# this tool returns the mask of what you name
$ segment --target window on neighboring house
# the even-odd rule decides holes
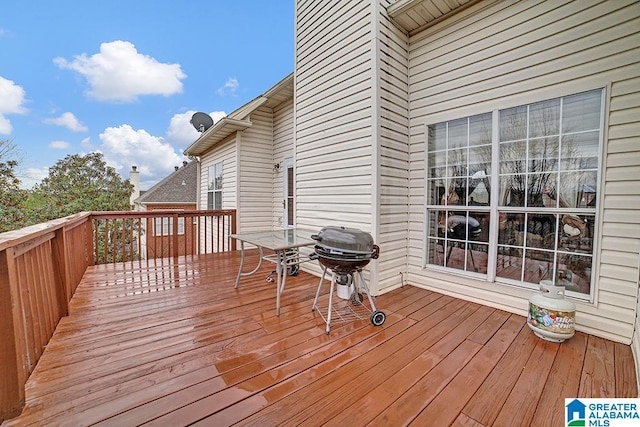
[[[223,163],[220,162],[208,168],[208,182],[207,205],[207,209],[222,209],[222,195],[223,173]]]
[[[159,217],[155,219],[155,236],[167,236],[173,234],[173,217]],[[185,221],[184,217],[178,217],[178,234],[182,235],[185,231]]]
[[[597,194],[599,189],[598,169],[602,135],[602,89],[427,126],[427,264],[484,276],[489,280],[515,284],[536,284],[543,280],[551,280],[566,287],[568,291],[587,296],[592,294]]]

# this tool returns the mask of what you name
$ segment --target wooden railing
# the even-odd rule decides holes
[[[18,230],[0,234],[0,422],[19,414],[24,403],[24,386],[50,339],[60,319],[68,314],[68,304],[88,266],[103,263],[146,261],[155,258],[190,256],[235,250],[235,242],[229,235],[236,232],[236,210],[195,211],[85,212]]]
[[[192,211],[172,210],[155,210],[153,211],[119,212],[104,212],[92,214],[93,263],[98,264],[159,258],[176,257],[186,255],[197,255],[235,250],[236,241],[229,236],[236,232],[236,210],[196,210]]]

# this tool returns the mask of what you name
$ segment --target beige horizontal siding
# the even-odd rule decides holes
[[[374,220],[376,221],[374,239],[380,247],[380,258],[375,262],[376,274],[372,291],[377,294],[402,286],[406,267],[407,226],[408,222],[407,210],[409,187],[409,151],[408,126],[409,122],[408,83],[408,37],[391,22],[385,12],[390,3],[388,0],[378,0],[373,6],[375,39],[372,48],[374,67],[373,89],[376,97],[376,108],[374,120],[374,130],[375,140],[371,142],[375,148],[377,176],[373,202],[377,208]]]
[[[281,164],[280,171],[273,174],[273,208],[273,227],[276,228],[283,226],[283,213],[282,202],[284,197],[283,193],[283,181],[285,174],[283,162],[287,159],[293,157],[293,101],[292,99],[277,106],[274,110],[273,115],[274,119],[273,130],[273,163]]]
[[[601,259],[600,280],[601,290],[600,301],[626,312],[633,311],[629,316],[632,320],[628,327],[632,329],[632,340],[636,351],[640,337],[638,315],[638,289],[640,282],[640,146],[640,75],[632,78],[614,81],[611,85],[611,90],[608,151],[606,161],[605,187],[606,189],[603,234],[603,244],[606,237],[608,246],[600,248]],[[640,354],[635,352],[637,369],[639,368]],[[625,318],[624,323],[629,323]]]
[[[271,228],[273,223],[272,209],[273,205],[273,115],[271,108],[262,107],[251,113],[250,119],[252,123],[251,127],[242,132],[239,149],[240,169],[238,220],[238,232],[245,232],[259,231]]]
[[[640,110],[640,2],[622,0],[613,2],[582,1],[578,2],[478,2],[461,13],[410,38],[409,85],[411,118],[409,126],[410,156],[410,187],[408,265],[410,282],[517,312],[524,308],[531,291],[423,269],[424,223],[425,125],[598,88],[605,88],[608,104],[603,176],[600,198],[601,210],[598,243],[595,304],[578,302],[577,329],[629,343],[634,331],[639,274],[640,189]]]
[[[201,162],[200,187],[201,191],[200,198],[200,209],[207,209],[208,172],[208,168],[220,162],[223,162],[223,188],[222,192],[223,198],[223,209],[237,209],[237,196],[236,192],[237,174],[236,149],[236,143],[235,134],[224,141],[217,145],[210,151],[205,154],[201,157]]]

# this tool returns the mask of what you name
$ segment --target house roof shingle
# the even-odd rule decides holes
[[[179,204],[197,203],[197,162],[192,161],[179,168],[171,174],[156,184],[135,200],[134,203],[145,204],[156,204],[160,203]]]

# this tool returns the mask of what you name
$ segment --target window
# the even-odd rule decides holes
[[[208,182],[207,205],[207,209],[222,209],[222,199],[223,169],[223,163],[220,162],[208,168]]]
[[[428,204],[428,264],[485,274],[487,270],[490,223],[490,182],[492,153],[491,136],[492,115],[490,113],[438,124],[428,127]]]
[[[489,280],[515,284],[535,284],[547,279],[566,286],[567,290],[585,296],[591,295],[598,183],[598,172],[602,122],[602,90],[592,91],[428,126],[427,134],[427,264],[482,275]],[[498,128],[492,133],[492,123],[497,123]],[[491,192],[492,182],[497,191]]]
[[[159,217],[155,219],[155,236],[167,236],[173,234],[173,217]],[[185,221],[184,217],[178,217],[178,234],[182,235],[185,231]]]

